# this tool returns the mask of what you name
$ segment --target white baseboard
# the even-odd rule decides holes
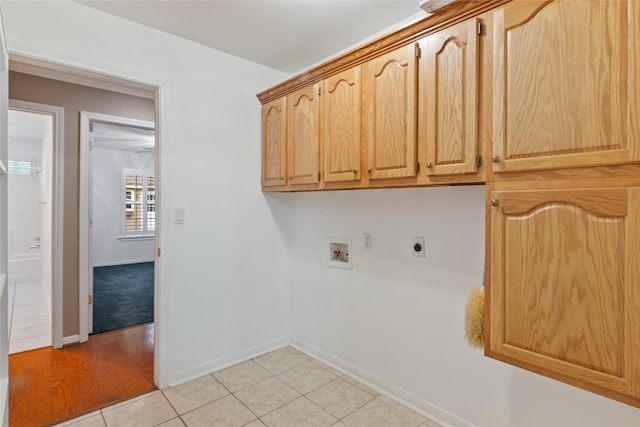
[[[63,337],[62,342],[63,346],[66,345],[70,344],[79,343],[80,339],[79,335],[73,335],[71,336]]]
[[[212,361],[207,362],[197,366],[174,373],[169,375],[169,388],[217,371],[251,359],[286,346],[290,342],[286,336],[278,339],[256,346],[247,349]]]
[[[358,367],[314,346],[296,338],[290,337],[289,345],[336,369],[353,377],[382,394],[402,404],[424,416],[443,426],[454,427],[475,427],[473,424],[406,391]]]
[[[121,265],[133,264],[150,262],[154,262],[155,261],[154,257],[149,259],[125,260],[120,261],[106,262],[94,263],[93,266],[96,267],[114,266]]]

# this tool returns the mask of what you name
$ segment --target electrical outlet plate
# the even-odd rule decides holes
[[[425,252],[424,237],[418,236],[414,236],[412,239],[411,248],[414,257],[425,257]]]

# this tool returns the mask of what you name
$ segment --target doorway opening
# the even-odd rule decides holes
[[[81,116],[81,178],[81,210],[86,209],[90,225],[80,233],[81,244],[80,275],[81,293],[86,292],[90,302],[87,313],[87,334],[102,333],[153,322],[154,318],[154,284],[156,212],[155,125],[151,122],[82,111]],[[85,338],[81,328],[81,341]]]
[[[50,346],[58,348],[62,345],[61,323],[59,246],[62,226],[59,208],[63,205],[60,187],[61,176],[58,162],[61,157],[61,127],[63,112],[61,107],[11,100],[8,115],[8,235],[9,289],[8,321],[9,332],[9,354]]]

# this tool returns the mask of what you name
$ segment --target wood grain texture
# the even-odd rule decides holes
[[[541,2],[515,1],[496,11],[494,29],[495,33],[494,60],[495,65],[494,94],[494,153],[502,160],[494,165],[494,171],[514,171],[627,163],[632,160],[636,142],[629,137],[630,85],[629,60],[638,53],[632,51],[630,16],[638,6],[634,1],[612,1],[592,0],[579,2],[563,0]]]
[[[636,208],[638,188],[602,188],[537,191],[495,191],[492,183],[490,200],[496,200],[499,206],[490,208],[491,222],[490,244],[491,280],[489,286],[490,315],[490,338],[486,350],[488,355],[600,393],[638,404],[636,383],[638,379],[630,346],[638,345],[639,316],[633,310],[640,302],[635,288],[640,278],[637,268],[640,243],[636,237],[640,211]],[[621,398],[624,394],[632,398]]]
[[[318,174],[320,170],[320,119],[319,83],[298,90],[287,96],[287,152],[288,160],[287,164],[289,185],[316,184],[320,181]]]
[[[363,122],[365,133],[363,137],[367,152],[368,180],[408,177],[413,177],[417,174],[415,168],[417,147],[416,120],[417,108],[416,104],[417,72],[415,46],[409,45],[372,60],[363,67],[363,103],[364,107]]]
[[[361,70],[360,65],[326,79],[323,83],[323,131],[324,169],[324,182],[360,181],[362,169],[361,154]]]
[[[430,34],[434,33],[471,18],[509,2],[510,0],[459,0],[439,10],[434,14],[410,24],[392,33],[383,36],[327,61],[262,92],[257,95],[258,99],[263,104],[292,92],[304,86],[318,82],[337,73],[356,66],[401,47],[414,42]]]
[[[120,401],[155,389],[153,382],[154,326],[150,324],[124,330],[92,336],[86,343],[72,345],[56,350],[51,347],[9,355],[9,422],[11,426],[36,427],[46,425],[98,409]]]
[[[286,171],[286,107],[285,98],[280,98],[264,105],[262,109],[262,187],[272,187],[285,186],[287,182]]]
[[[478,110],[478,40],[476,20],[471,19],[427,37],[420,42],[422,53],[420,61],[419,112],[419,139],[426,139],[427,156],[425,163],[427,175],[451,175],[477,172],[476,159],[478,152],[477,134]]]

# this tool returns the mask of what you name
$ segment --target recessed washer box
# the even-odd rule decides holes
[[[346,238],[328,237],[328,266],[331,267],[347,269],[352,269],[351,256],[351,238]]]

